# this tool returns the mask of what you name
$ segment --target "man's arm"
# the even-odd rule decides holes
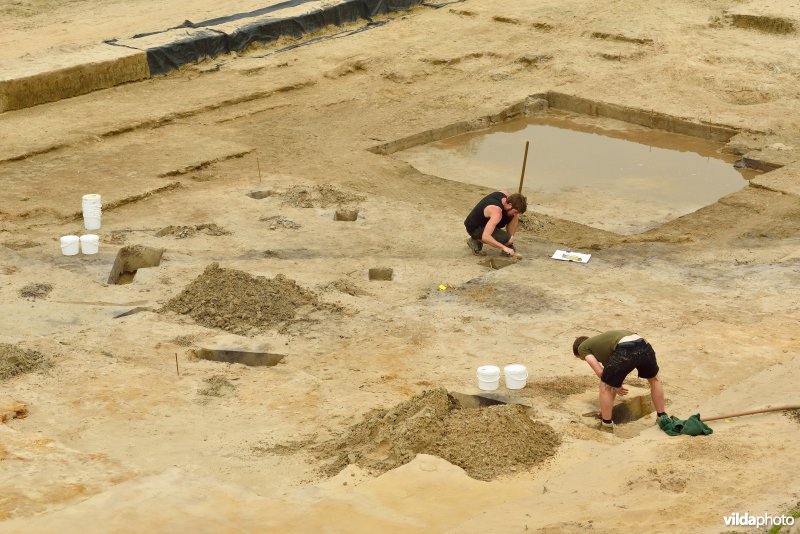
[[[590,354],[585,356],[584,360],[586,361],[598,377],[601,377],[603,371],[602,367],[594,355]]]
[[[603,370],[601,365],[593,355],[590,354],[585,357],[585,360],[590,366],[598,377],[599,379],[602,375]],[[628,393],[627,389],[623,387],[613,388],[620,396],[624,396]]]
[[[513,238],[516,232],[519,222],[519,214],[516,214],[507,226],[507,229]]]
[[[490,218],[489,219],[484,228],[481,240],[482,242],[499,249],[506,253],[513,254],[514,250],[500,243],[492,237],[497,225],[502,219],[502,208],[495,206],[487,206],[484,211],[484,215]]]

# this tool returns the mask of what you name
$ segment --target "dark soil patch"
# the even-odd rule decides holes
[[[253,276],[240,270],[220,268],[217,263],[213,263],[178,295],[166,303],[160,311],[170,311],[190,316],[199,324],[213,328],[218,328],[232,333],[246,335],[252,331],[268,328],[294,319],[299,308],[308,307],[315,309],[325,308],[319,302],[316,294],[299,286],[296,282],[280,274],[271,279],[261,276]]]
[[[194,343],[195,337],[191,335],[185,335],[181,336],[178,336],[172,339],[171,342],[172,343],[179,346],[188,347]]]
[[[349,464],[355,463],[364,468],[382,473],[407,463],[420,453],[436,455],[462,468],[473,478],[487,480],[535,466],[554,455],[560,443],[560,438],[550,426],[531,420],[528,408],[518,405],[498,405],[479,408],[465,409],[443,388],[426,391],[411,399],[388,410],[379,410],[368,413],[363,421],[353,426],[342,436],[320,445],[316,451],[323,458],[335,458],[325,470],[326,474],[333,475]]]
[[[315,434],[301,440],[290,441],[285,443],[271,444],[263,442],[253,446],[251,450],[254,454],[261,455],[272,455],[285,456],[294,454],[309,447],[314,441],[317,435]]]
[[[52,364],[47,357],[37,351],[23,349],[13,345],[0,343],[0,381],[6,380],[19,375],[49,368]]]
[[[53,289],[53,285],[46,283],[32,283],[25,286],[19,290],[19,295],[24,298],[31,300],[35,300],[38,298],[46,298]]]
[[[233,392],[235,389],[235,385],[224,377],[219,375],[215,375],[204,380],[204,386],[198,390],[198,394],[209,397],[222,397],[229,393]]]
[[[338,279],[340,280],[333,281],[325,285],[319,287],[319,291],[336,291],[353,296],[363,296],[368,294],[368,292],[362,289],[356,284],[353,281],[345,279]]]
[[[798,423],[800,423],[800,409],[795,409],[793,410],[787,410],[785,413],[788,417]]]
[[[9,241],[2,244],[9,249],[16,251],[35,247],[40,245],[41,243],[30,241]]]
[[[551,408],[557,408],[562,405],[567,397],[589,391],[596,392],[600,381],[594,376],[590,374],[583,376],[558,376],[545,380],[529,381],[523,389],[515,391],[516,395],[526,398],[532,398],[546,401]],[[647,387],[647,382],[634,376],[629,376],[625,381],[625,385],[636,387]]]
[[[505,313],[513,314],[518,313],[529,314],[558,309],[559,305],[544,291],[538,289],[506,283],[502,284],[496,284],[491,280],[486,280],[482,278],[478,278],[469,281],[460,287],[455,287],[447,293],[475,302],[483,306],[494,308],[502,308]],[[440,298],[449,298],[448,294],[440,293]]]

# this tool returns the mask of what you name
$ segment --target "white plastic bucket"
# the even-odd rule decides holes
[[[84,225],[86,230],[96,230],[100,229],[101,225],[101,217],[90,217],[84,216]]]
[[[80,236],[80,249],[83,254],[97,254],[99,249],[99,236],[95,234],[87,234]]]
[[[528,376],[528,372],[526,366],[519,364],[511,364],[504,367],[505,383],[507,389],[512,389],[512,390],[525,388]]]
[[[82,210],[84,221],[84,225],[87,230],[95,230],[100,228],[101,224],[101,205],[102,207],[101,196],[98,194],[87,194],[82,196]]]
[[[478,384],[479,389],[487,391],[495,390],[499,387],[500,371],[500,367],[491,365],[480,366],[477,370]]]
[[[79,252],[79,237],[76,235],[67,235],[60,238],[60,242],[61,250],[63,255],[68,256],[77,255]]]

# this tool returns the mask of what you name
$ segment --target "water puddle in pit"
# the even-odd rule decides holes
[[[549,112],[543,115],[508,121],[490,129],[468,133],[398,152],[394,156],[411,164],[421,172],[452,180],[516,192],[519,186],[525,143],[530,142],[523,191],[528,198],[529,209],[610,231],[628,235],[638,233],[694,211],[744,187],[757,171],[736,169],[732,166],[736,156],[721,153],[722,144],[698,138],[651,129],[615,120],[558,112]]]

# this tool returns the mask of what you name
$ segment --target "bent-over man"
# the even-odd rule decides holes
[[[624,380],[633,369],[637,369],[639,377],[648,380],[652,399],[658,418],[665,415],[665,401],[663,387],[658,377],[659,369],[653,348],[647,341],[634,332],[627,330],[612,330],[592,337],[583,336],[576,338],[573,344],[573,354],[586,362],[600,379],[599,402],[602,430],[613,432],[612,409],[616,395],[624,395],[629,392],[623,385]]]

